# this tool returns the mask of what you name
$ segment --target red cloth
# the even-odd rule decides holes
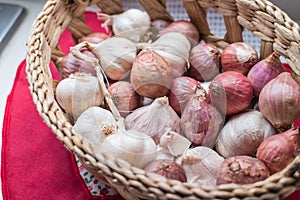
[[[44,123],[37,111],[28,88],[28,84],[25,71],[26,64],[24,60],[20,65],[17,72],[12,90],[9,96],[8,95],[3,125],[2,136],[2,155],[1,172],[3,200],[16,200],[21,199],[25,200],[42,199],[86,200],[87,199],[122,199],[119,195],[109,196],[92,196],[80,175],[74,156],[70,153],[56,137],[49,127]],[[59,43],[66,54],[69,50],[69,46],[73,44],[72,39],[68,31],[65,31],[61,37]],[[93,24],[89,23],[93,31],[101,31],[100,21],[96,20],[96,13],[87,12],[86,15],[87,20],[92,20]],[[58,80],[59,76],[52,63],[50,67],[52,71],[53,78]]]
[[[105,200],[114,199],[122,199],[119,195],[106,197],[92,196],[86,186],[80,175],[73,155],[68,151],[44,122],[37,112],[30,93],[28,89],[28,83],[26,79],[25,68],[26,64],[24,60],[20,65],[18,69],[12,91],[8,97],[3,124],[2,139],[2,159],[1,168],[2,190],[4,200],[14,200],[53,199],[74,200],[101,199]],[[69,46],[73,45],[69,32],[65,31],[60,40],[62,50],[66,53],[69,51]],[[93,13],[87,12],[86,15],[89,24],[94,31],[101,30],[100,23],[96,19]],[[300,198],[300,191],[297,191],[284,200],[295,200]],[[50,65],[54,79],[59,78],[54,66]]]

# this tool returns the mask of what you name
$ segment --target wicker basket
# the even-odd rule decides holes
[[[68,150],[75,154],[89,171],[114,188],[126,199],[273,199],[279,199],[290,194],[300,186],[300,160],[299,156],[288,166],[280,172],[271,176],[263,181],[248,185],[228,184],[216,186],[207,186],[180,182],[163,178],[134,167],[122,160],[113,158],[104,153],[95,158],[89,150],[85,148],[65,115],[54,98],[54,85],[49,68],[51,57],[57,50],[58,39],[65,29],[69,29],[75,40],[91,32],[85,24],[82,16],[87,7],[94,4],[100,7],[103,12],[110,14],[119,13],[123,11],[121,0],[48,0],[33,24],[29,37],[27,47],[27,75],[33,100],[40,115]],[[268,1],[264,0],[182,0],[186,12],[191,21],[196,25],[201,34],[201,38],[222,48],[235,41],[243,41],[242,32],[244,28],[250,30],[260,41],[260,56],[263,58],[275,51],[285,58],[295,74],[300,75],[300,30],[298,25],[290,19],[288,15]],[[153,19],[160,19],[173,20],[173,18],[166,8],[166,2],[162,0],[137,0]],[[227,32],[224,38],[220,38],[212,34],[206,18],[206,12],[208,8],[213,8],[223,16]]]

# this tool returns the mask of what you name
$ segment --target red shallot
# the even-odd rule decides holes
[[[258,61],[258,55],[256,51],[253,47],[248,44],[244,42],[235,42],[226,47],[222,53],[221,58],[221,64],[224,71],[236,71],[246,75],[249,71]]]
[[[281,73],[285,71],[284,67],[283,67],[281,62],[277,53],[273,52],[266,58],[260,61],[253,66],[248,73],[247,77],[251,83],[253,87],[254,93],[254,95],[258,97],[263,87],[271,80],[276,77]]]
[[[255,182],[263,180],[270,176],[270,173],[268,169],[264,164],[264,163],[256,158],[255,158],[248,156],[235,156],[228,158],[223,161],[220,166],[217,175],[217,185],[230,183],[243,184],[248,184],[255,183]]]
[[[296,156],[296,154],[298,149],[299,131],[297,126],[297,128],[296,127],[290,129],[286,131],[272,136],[263,141],[259,147],[256,154],[257,158],[263,162],[268,168],[270,170],[271,174],[273,174],[280,171],[285,168],[288,164],[292,162]]]
[[[193,145],[197,146],[201,145],[203,146],[214,147],[216,139],[221,128],[223,124],[223,115],[219,112],[217,108],[209,103],[208,103],[205,90],[203,89],[198,89],[195,95],[191,97],[191,98],[187,104],[184,109],[180,120],[180,124],[181,130],[187,138],[191,141]]]
[[[196,94],[196,89],[197,87],[201,87],[199,82],[192,78],[187,76],[180,76],[182,77],[175,78],[172,83],[171,90],[168,96],[170,106],[176,111],[178,115],[182,115],[181,114],[185,107],[191,97],[192,96]]]
[[[245,75],[239,72],[233,71],[228,71],[220,74],[215,77],[211,82],[209,86],[209,93],[212,104],[216,106],[221,112],[230,115],[238,113],[244,110],[248,107],[251,102],[253,95],[253,89],[252,85]]]
[[[175,161],[167,159],[158,159],[160,160],[156,160],[152,161],[145,166],[144,170],[150,172],[161,175],[167,178],[180,181],[182,182],[186,182],[187,180],[186,174],[182,166],[175,162]]]
[[[259,109],[262,113],[271,123],[277,130],[284,131],[292,127],[293,122],[300,117],[300,86],[292,77],[290,73],[287,72],[283,72],[267,83],[263,88],[259,96]]]
[[[172,69],[169,63],[160,55],[155,52],[148,49],[146,49],[140,52],[133,63],[130,78],[131,83],[136,92],[140,95],[146,97],[153,99],[167,95],[171,86],[173,80]]]
[[[170,24],[159,32],[159,36],[169,32],[177,32],[181,33],[187,37],[190,42],[191,46],[192,46],[196,45],[199,41],[200,35],[198,30],[194,24],[188,21],[184,20],[179,20],[177,21],[171,22]]]
[[[132,111],[141,106],[141,96],[136,93],[133,88],[130,82],[124,81],[117,81],[109,86],[108,89],[111,94],[112,98],[113,101],[119,111],[122,117],[123,116],[124,117],[131,113]]]
[[[189,75],[199,81],[208,81],[212,80],[215,76],[219,74],[221,69],[221,64],[220,62],[221,58],[221,54],[219,50],[216,46],[206,43],[201,43],[193,47],[190,53],[190,66],[187,72]]]

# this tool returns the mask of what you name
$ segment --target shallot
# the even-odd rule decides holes
[[[230,115],[238,113],[244,110],[248,107],[251,102],[253,95],[253,89],[252,85],[245,75],[239,72],[233,71],[226,71],[216,76],[211,82],[209,86],[209,93],[212,104],[216,106],[219,110],[221,112],[227,115]]]
[[[264,164],[264,163],[256,158],[248,156],[235,156],[228,158],[223,161],[220,166],[217,173],[217,185],[230,183],[243,184],[248,184],[255,183],[255,182],[263,180],[270,176],[270,173],[268,169]]]
[[[68,53],[68,54],[62,57],[58,57],[58,58],[55,64],[56,64],[61,78],[64,79],[68,77],[70,75],[77,72],[81,72],[93,75],[93,76],[97,76],[96,75],[95,67],[89,62],[87,62],[76,57],[71,53]],[[91,57],[95,58],[95,55],[90,51],[86,49],[81,49],[80,52],[85,55]]]
[[[171,90],[168,96],[170,106],[176,111],[178,115],[181,115],[186,105],[191,97],[196,94],[196,91],[197,87],[201,87],[199,82],[196,80],[190,77],[186,76],[182,76],[174,79],[171,88]]]
[[[215,46],[207,43],[199,43],[199,44],[195,46],[191,49],[189,61],[190,61],[190,67],[187,71],[188,75],[192,77],[199,81],[210,81],[217,75],[221,72],[221,53],[219,49]]]
[[[161,175],[167,178],[180,181],[182,182],[186,182],[187,180],[186,174],[182,166],[175,162],[175,161],[167,159],[158,159],[160,160],[156,160],[152,161],[145,166],[144,170],[150,172]]]
[[[133,64],[130,76],[130,80],[132,85],[134,89],[139,95],[153,99],[167,95],[171,86],[173,79],[171,66],[162,56],[155,52],[148,49],[146,49],[141,52],[138,55],[133,63]]]
[[[285,168],[288,164],[292,162],[296,156],[297,151],[299,147],[298,145],[299,135],[299,129],[295,127],[290,129],[286,131],[272,136],[263,141],[258,148],[256,156],[260,160],[267,166],[271,173],[272,174],[273,174],[280,171]]]
[[[236,42],[227,46],[223,51],[221,57],[221,64],[224,71],[236,71],[246,75],[249,71],[259,60],[258,55],[256,51],[253,47],[248,44],[244,42]]]
[[[204,89],[198,89],[195,95],[191,97],[189,101],[185,107],[181,116],[180,123],[181,130],[186,137],[195,145],[199,146],[200,145],[211,147],[215,146],[215,141],[222,126],[224,121],[224,116],[220,113],[216,107],[209,103],[207,99],[207,95]]]
[[[132,112],[132,111],[141,106],[141,96],[136,93],[133,88],[130,82],[124,81],[118,81],[108,86],[108,91],[111,93],[112,99],[115,105],[119,111],[122,116],[125,117]]]
[[[190,42],[191,46],[194,46],[199,42],[200,36],[199,32],[197,28],[192,22],[184,20],[179,20],[177,21],[171,22],[170,24],[163,29],[159,31],[159,36],[160,36],[166,33],[173,32],[177,32],[181,33],[187,37]]]
[[[259,109],[262,113],[271,123],[277,130],[284,131],[292,127],[293,122],[300,117],[300,87],[298,83],[293,79],[290,73],[286,72],[283,72],[267,83],[263,88],[260,93],[259,98]]]
[[[90,43],[97,44],[109,38],[110,36],[104,33],[100,32],[95,32],[90,34],[89,34],[79,39],[78,42],[80,43],[84,41],[86,41]]]
[[[263,87],[271,80],[276,77],[281,73],[285,71],[284,67],[283,67],[281,62],[277,53],[273,52],[266,58],[260,61],[253,66],[248,73],[247,77],[251,83],[253,87],[254,93],[254,95],[258,97]]]

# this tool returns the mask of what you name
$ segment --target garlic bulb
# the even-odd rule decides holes
[[[55,95],[56,99],[58,103],[65,111],[69,115],[74,119],[77,119],[81,113],[90,107],[95,106],[100,106],[103,101],[104,97],[100,89],[99,83],[97,78],[91,75],[83,73],[76,73],[69,76],[69,77],[64,79],[59,82],[56,88]]]
[[[187,182],[192,183],[199,183],[205,185],[216,185],[216,181],[218,169],[221,164],[224,160],[225,159],[212,149],[208,147],[203,146],[199,146],[194,148],[189,149],[181,156],[175,161],[180,164],[184,169],[186,173],[187,177]]]
[[[186,70],[187,62],[189,58],[189,54],[191,47],[191,45],[189,41],[183,34],[176,32],[168,32],[159,37],[159,38],[148,47],[149,48],[153,50],[165,58],[167,62],[171,64],[173,75],[174,77],[178,77],[182,75]]]
[[[167,131],[171,130],[175,132],[179,132],[180,127],[179,126],[180,119],[174,110],[170,106],[168,102],[168,97],[161,97],[154,100],[150,105],[141,107],[135,110],[125,118],[125,125],[126,129],[133,129],[144,133],[153,138],[158,145],[161,136]]]
[[[130,40],[133,42],[144,42],[148,39],[150,35],[147,34],[151,22],[150,20],[150,16],[145,12],[138,9],[131,8],[120,14],[110,15],[108,15],[103,13],[99,13],[98,15],[99,19],[104,20],[106,22],[101,25],[105,28],[109,27],[107,26],[112,26],[112,31],[116,36],[125,38]]]
[[[126,131],[121,129],[119,129],[117,133],[109,136],[105,138],[101,145],[102,151],[109,153],[117,158],[123,159],[131,164],[136,167],[143,168],[150,162],[155,159],[157,154],[156,145],[152,138],[143,133],[134,130],[130,130]],[[97,154],[95,151],[95,157]]]
[[[133,61],[135,60],[136,54],[136,47],[134,43],[127,39],[118,37],[111,37],[97,44],[90,43],[85,41],[85,42],[80,43],[73,47],[71,47],[71,51],[74,56],[83,60],[93,63],[95,67],[99,65],[99,60],[101,66],[105,72],[106,76],[113,80],[118,80],[126,78],[129,74],[132,66]],[[88,48],[97,58],[93,58],[83,55],[79,50],[83,48]]]
[[[78,118],[74,125],[74,129],[78,132],[79,136],[87,140],[95,145],[101,145],[101,144],[106,137],[117,132],[117,123],[113,116],[111,112],[107,110],[100,107],[93,106],[84,111]]]
[[[255,156],[257,149],[262,142],[267,138],[277,133],[273,127],[264,117],[261,112],[254,110],[245,112],[235,115],[229,119],[220,132],[215,145],[216,151],[221,155],[226,158],[238,155],[244,155]]]

